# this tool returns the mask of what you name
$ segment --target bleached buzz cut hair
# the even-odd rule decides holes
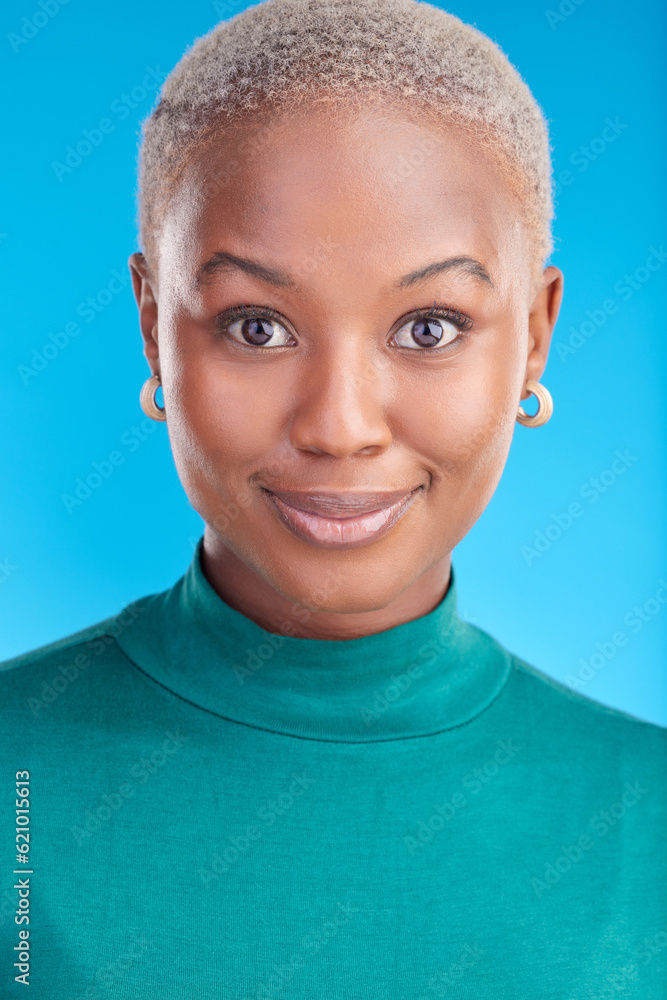
[[[552,251],[551,157],[547,122],[533,94],[501,49],[479,30],[424,0],[263,0],[219,24],[190,47],[163,84],[158,103],[143,124],[139,169],[138,220],[140,241],[148,262],[157,261],[157,245],[168,202],[193,157],[240,121],[259,120],[265,112],[289,110],[305,100],[364,99],[364,95],[406,102],[418,114],[456,126],[491,150],[518,197],[531,242],[533,267],[542,268]]]

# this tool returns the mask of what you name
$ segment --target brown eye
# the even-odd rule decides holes
[[[439,320],[435,319],[429,320],[419,320],[414,322],[411,333],[413,339],[418,345],[426,347],[434,346],[442,340],[444,333],[443,328]]]
[[[393,337],[394,343],[400,347],[412,349],[442,347],[455,340],[461,335],[461,330],[451,322],[445,319],[434,316],[429,316],[411,320],[403,325]]]
[[[243,337],[249,344],[258,345],[263,345],[267,343],[273,335],[272,325],[269,320],[252,318],[244,321],[241,328],[241,333]]]
[[[224,329],[232,339],[243,344],[254,346],[271,348],[276,347],[291,346],[295,343],[294,339],[284,326],[272,318],[249,313],[246,317],[235,319],[229,323],[224,324]]]

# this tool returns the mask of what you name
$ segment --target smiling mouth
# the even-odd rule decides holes
[[[405,513],[423,487],[419,486],[411,490],[369,493],[299,492],[261,489],[282,521],[299,538],[321,548],[351,548],[366,545],[387,533]]]

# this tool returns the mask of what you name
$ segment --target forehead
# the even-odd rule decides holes
[[[525,236],[514,194],[508,189],[493,158],[458,125],[423,118],[394,105],[309,105],[285,114],[245,121],[214,137],[191,163],[167,212],[160,247],[160,263],[171,261],[192,286],[206,280],[205,263],[220,250],[234,253],[253,248],[251,256],[294,265],[299,260],[301,276],[309,277],[307,262],[323,254],[340,275],[356,281],[362,274],[372,281],[410,270],[410,263],[440,251],[451,257],[472,257],[497,274],[525,253]],[[313,265],[311,278],[322,269]]]

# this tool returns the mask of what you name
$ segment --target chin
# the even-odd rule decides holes
[[[329,558],[323,559],[295,561],[273,567],[266,567],[263,574],[269,583],[287,599],[311,611],[333,614],[362,614],[381,610],[389,606],[411,584],[421,571],[415,567],[401,564],[400,560],[374,557],[368,548],[353,550],[357,558],[351,560],[352,553],[325,553]],[[368,556],[362,560],[357,557],[364,550]]]

